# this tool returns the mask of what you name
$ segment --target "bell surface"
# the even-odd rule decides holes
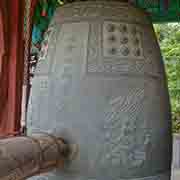
[[[141,10],[135,8],[127,3],[108,1],[89,1],[85,2],[77,2],[65,5],[58,9],[46,33],[43,43],[40,57],[36,68],[35,77],[33,78],[27,117],[27,122],[28,134],[35,131],[52,132],[58,132],[63,138],[72,143],[78,144],[79,148],[79,152],[76,158],[71,162],[67,164],[63,171],[56,170],[47,174],[32,178],[32,180],[107,180],[170,180],[171,162],[171,119],[169,99],[163,62],[158,43],[151,23],[147,15]]]

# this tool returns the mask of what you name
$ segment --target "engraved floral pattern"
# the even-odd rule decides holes
[[[126,96],[120,96],[112,100],[110,103],[111,108],[109,112],[107,113],[106,118],[105,126],[104,126],[106,133],[106,138],[107,144],[106,142],[105,148],[107,153],[105,156],[105,161],[109,162],[114,166],[118,166],[120,165],[128,168],[137,167],[141,166],[146,159],[147,147],[150,142],[151,136],[145,126],[144,120],[139,118],[139,114],[143,112],[144,90],[143,88],[131,89]]]

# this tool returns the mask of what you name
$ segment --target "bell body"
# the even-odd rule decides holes
[[[171,154],[171,125],[170,108],[164,68],[160,51],[152,25],[145,13],[125,3],[100,1],[90,2],[79,2],[66,5],[58,9],[46,34],[43,45],[39,62],[36,69],[35,76],[33,80],[28,113],[27,127],[29,132],[35,131],[60,132],[60,136],[79,145],[79,153],[76,159],[65,168],[61,173],[57,171],[49,173],[39,177],[50,180],[140,180],[170,180]],[[33,177],[34,180],[38,179],[38,177]]]

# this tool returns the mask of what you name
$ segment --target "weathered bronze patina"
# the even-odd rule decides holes
[[[127,3],[112,1],[87,1],[68,4],[58,9],[46,34],[40,58],[32,84],[32,88],[28,114],[28,129],[29,133],[35,131],[45,131],[57,129],[61,132],[60,136],[71,142],[79,145],[79,156],[69,166],[65,167],[64,172],[52,172],[43,176],[33,178],[33,180],[41,179],[56,180],[60,179],[67,180],[170,180],[171,152],[171,122],[169,101],[166,82],[164,68],[159,46],[151,23],[145,13],[133,7]]]

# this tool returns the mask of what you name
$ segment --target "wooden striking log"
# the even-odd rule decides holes
[[[29,137],[16,137],[4,139],[0,140],[0,180],[20,180],[51,170],[57,167],[62,168],[67,160],[68,162],[71,152],[72,152],[70,146],[61,138],[56,137],[48,134],[44,134],[36,134]]]

